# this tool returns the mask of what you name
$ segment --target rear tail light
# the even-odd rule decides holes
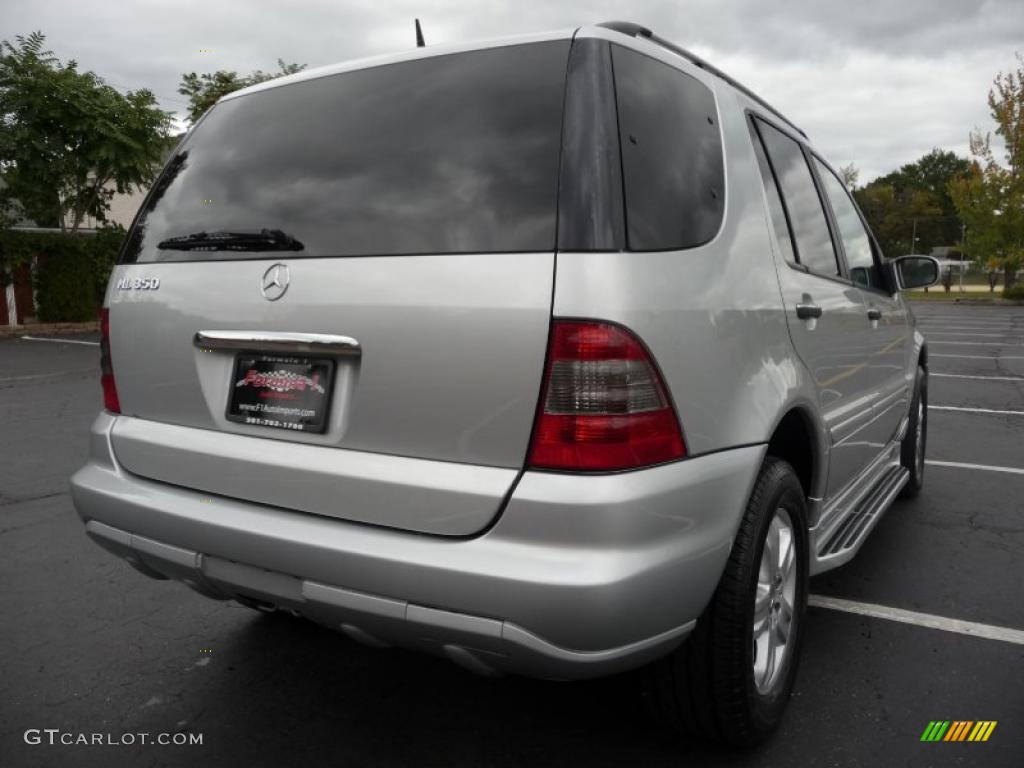
[[[114,413],[120,413],[119,399],[115,381],[110,350],[109,325],[109,312],[108,308],[102,308],[100,319],[101,381],[105,409]]]
[[[680,426],[655,363],[644,345],[627,330],[610,324],[591,321],[561,321],[555,320],[539,410],[527,462],[533,468],[584,471],[607,471],[632,469],[684,458],[685,449]]]

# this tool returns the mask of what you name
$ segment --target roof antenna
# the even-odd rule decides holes
[[[419,19],[417,18],[415,21],[415,27],[417,47],[425,47],[425,43]]]

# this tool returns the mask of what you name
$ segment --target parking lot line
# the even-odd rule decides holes
[[[918,329],[930,339],[933,335],[944,336],[942,335],[971,336],[975,335],[973,331],[984,332],[980,335],[988,335],[1007,336],[1019,338],[1021,333],[1024,333],[1024,329],[1018,328],[1007,328],[1003,329],[993,328],[977,328],[948,330],[929,327],[922,327]]]
[[[1024,645],[1024,631],[1015,629],[961,620],[897,608],[853,601],[827,596],[813,594],[808,596],[808,606],[844,612],[971,636],[1021,645]]]
[[[1012,320],[1008,318],[1003,320],[999,319],[967,320],[959,318],[951,318],[939,316],[931,316],[925,317],[917,316],[917,320],[919,324],[938,324],[947,323],[961,327],[982,326],[1008,326],[1013,324]]]
[[[941,322],[939,323],[917,323],[918,326],[927,331],[939,329],[946,329],[962,331],[1005,331],[1010,332],[1015,331],[1024,330],[1021,326],[1013,326],[1002,324],[967,325]]]
[[[953,323],[959,325],[987,325],[999,324],[1006,325],[1013,324],[1015,318],[1011,317],[967,318],[947,315],[935,314],[927,314],[915,313],[916,319],[920,322],[924,323],[947,322]]]
[[[1009,415],[1024,416],[1024,411],[988,409],[952,406],[939,406],[928,404],[928,410],[965,412],[1004,415]]]
[[[1024,377],[1018,376],[993,376],[979,375],[957,374],[929,372],[928,376],[932,378],[936,377],[943,378],[974,379],[979,380],[1010,381],[1017,381],[1024,382]]]
[[[942,461],[938,460],[925,460],[926,465],[987,471],[999,472],[1024,475],[1024,469],[1020,468],[977,464],[971,463]]]
[[[74,340],[59,338],[41,338],[26,335],[18,337],[23,340],[40,342],[63,343],[84,345],[99,346],[99,342],[93,341]]]
[[[990,355],[967,355],[945,354],[930,354],[928,358],[946,358],[969,359],[1001,360],[1013,360],[1024,359],[1024,356]]]
[[[1024,329],[1020,328],[1007,328],[1003,329],[997,328],[976,328],[947,330],[930,327],[919,327],[919,329],[926,337],[951,335],[954,336],[974,336],[976,331],[983,335],[988,335],[1005,336],[1013,338],[1020,338],[1020,334],[1024,333]]]
[[[957,341],[930,341],[929,343],[934,344],[957,345],[980,346],[996,346],[1000,347],[1009,346],[1024,346],[1024,345],[1014,343],[994,342]]]

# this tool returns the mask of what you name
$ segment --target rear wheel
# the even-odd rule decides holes
[[[806,503],[801,485],[790,464],[769,456],[762,466],[719,585],[690,638],[677,651],[649,667],[647,697],[659,718],[679,730],[716,741],[737,746],[753,745],[765,739],[778,726],[793,689],[803,629],[808,573],[807,564]]]
[[[910,409],[908,428],[901,445],[901,464],[910,472],[910,478],[899,495],[904,498],[912,498],[922,490],[927,437],[927,372],[923,367],[918,366]]]

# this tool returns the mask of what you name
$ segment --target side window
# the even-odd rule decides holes
[[[864,287],[883,288],[872,251],[870,238],[856,208],[843,184],[827,166],[815,157],[815,163],[833,211],[837,224],[851,278],[853,282]]]
[[[767,199],[768,207],[779,248],[786,261],[793,263],[797,261],[786,213],[762,144],[756,133],[755,129],[751,125],[751,133],[754,149]]]
[[[619,117],[619,132],[626,204],[627,248],[638,251],[679,249],[698,246],[712,239],[720,227],[724,209],[724,172],[722,144],[714,96],[707,87],[696,79],[666,64],[626,48],[612,45],[612,56]]]
[[[768,124],[758,120],[757,124],[788,214],[796,249],[798,262],[812,271],[823,275],[834,276],[841,274],[829,230],[826,215],[809,167],[798,143]]]

